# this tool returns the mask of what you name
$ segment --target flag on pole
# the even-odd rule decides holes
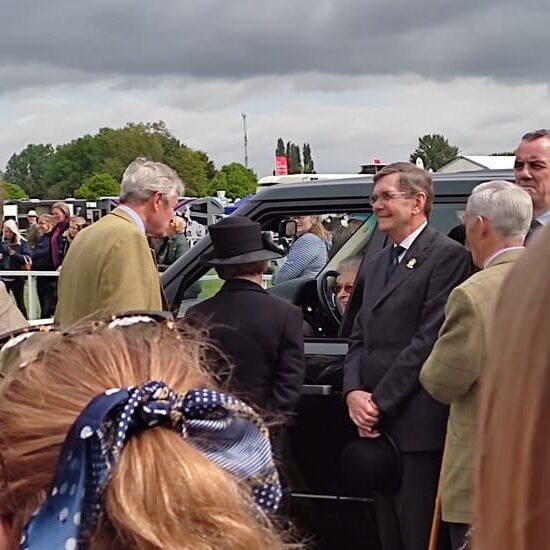
[[[275,159],[275,174],[276,176],[283,175],[287,175],[288,173],[288,160],[286,156],[280,155],[282,156],[276,156]]]

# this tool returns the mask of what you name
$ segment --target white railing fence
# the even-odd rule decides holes
[[[23,277],[27,279],[28,301],[27,305],[28,319],[33,320],[41,318],[40,317],[39,305],[36,282],[39,277],[59,277],[59,271],[39,271],[35,270],[25,271],[0,270],[0,278],[17,277]],[[210,281],[221,280],[215,275],[205,275],[199,280],[204,281]],[[272,279],[272,275],[263,275],[263,287],[266,288],[270,285],[268,284]]]
[[[26,271],[1,270],[0,273],[0,278],[17,277],[24,277],[27,279],[28,299],[27,307],[28,319],[33,320],[39,318],[39,305],[36,284],[37,278],[46,276],[51,277],[59,277],[59,271],[38,271],[34,270]]]

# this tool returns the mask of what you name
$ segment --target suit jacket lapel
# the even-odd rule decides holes
[[[382,265],[383,270],[382,279],[383,286],[373,306],[373,310],[376,307],[392,293],[415,271],[419,268],[428,255],[433,241],[434,230],[428,225],[414,241],[412,245],[407,251],[387,284],[384,283],[385,268],[387,264]],[[385,255],[386,262],[389,262],[390,247],[387,247],[388,251]],[[378,263],[383,264],[383,262]]]

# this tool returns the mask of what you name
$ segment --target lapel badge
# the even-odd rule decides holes
[[[409,259],[406,265],[407,268],[409,269],[413,269],[416,264],[417,261],[416,258],[412,258],[410,259]]]

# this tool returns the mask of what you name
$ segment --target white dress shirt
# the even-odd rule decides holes
[[[411,247],[414,242],[427,225],[429,222],[425,221],[414,231],[399,243],[397,244],[406,249],[400,254],[398,258],[398,262],[401,262],[406,253]],[[394,247],[398,245],[394,244]]]
[[[133,209],[125,205],[119,205],[118,208],[121,209],[129,215],[133,221],[138,227],[143,234],[146,234],[144,221],[142,219]]]

